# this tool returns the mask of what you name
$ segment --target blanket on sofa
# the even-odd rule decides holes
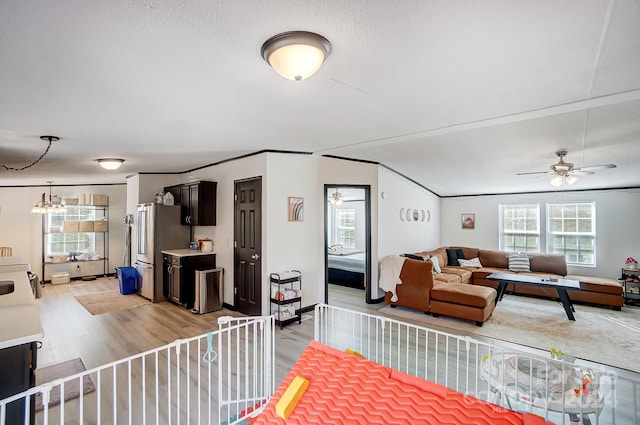
[[[379,287],[385,291],[393,293],[392,294],[391,302],[397,302],[398,298],[396,292],[396,285],[402,284],[400,277],[405,258],[400,256],[391,255],[383,258],[381,262],[381,268],[379,282]]]

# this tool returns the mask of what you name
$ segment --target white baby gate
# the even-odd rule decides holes
[[[168,345],[37,387],[0,401],[0,425],[16,423],[7,421],[7,408],[13,404],[21,405],[25,424],[218,424],[227,425],[238,421],[254,410],[260,410],[275,391],[275,355],[276,335],[273,316],[241,318],[220,317],[220,330],[196,337],[176,341]],[[558,424],[632,425],[640,423],[640,381],[636,374],[623,374],[605,366],[578,361],[574,364],[514,348],[447,333],[387,318],[319,304],[315,310],[315,340],[341,350],[353,349],[373,361],[446,386],[470,396],[470,404],[477,398],[516,410],[532,412]],[[67,386],[84,384],[89,376],[96,390],[85,394],[81,390],[78,397],[52,404],[50,399],[54,391],[64,394]],[[43,406],[32,416],[29,405],[36,402]]]
[[[319,304],[315,311],[315,340],[340,350],[351,349],[376,362],[418,377],[438,383],[465,394],[514,410],[531,412],[557,424],[640,425],[640,379],[637,374],[624,374],[606,366],[577,361],[573,363],[550,358],[549,353],[532,354],[532,350],[518,350],[514,344],[501,346],[469,337],[455,335],[387,318]]]
[[[0,425],[17,425],[16,417],[20,417],[23,424],[176,424],[218,424],[233,421],[265,403],[274,392],[274,318],[269,316],[241,318],[223,317],[218,318],[219,330],[196,337],[178,340],[159,348],[148,351],[33,388],[0,401]],[[88,377],[96,390],[91,392],[77,391],[78,396],[52,405],[51,401],[53,394],[63,394],[74,385],[76,390],[89,384]],[[31,405],[38,405],[37,411],[33,415]]]

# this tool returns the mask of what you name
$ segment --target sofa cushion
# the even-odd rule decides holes
[[[406,253],[401,255],[404,257],[420,261],[424,261],[425,259],[423,256],[414,254]]]
[[[530,257],[530,268],[532,272],[545,272],[563,276],[567,275],[566,257],[562,254],[548,254],[536,253]]]
[[[442,273],[455,275],[460,277],[460,283],[470,283],[472,276],[472,271],[464,268],[458,267],[453,267],[447,266],[442,268]]]
[[[564,279],[572,280],[576,280],[580,282],[581,291],[588,291],[618,295],[622,295],[622,284],[616,280],[604,278],[574,275],[567,275]]]
[[[463,247],[457,246],[448,247],[451,249],[461,249],[463,253],[463,257],[461,258],[468,259],[476,258],[478,257],[479,249],[475,248]]]
[[[459,304],[483,308],[491,303],[495,303],[496,293],[494,289],[490,288],[465,284],[448,284],[444,285],[439,285],[433,288],[431,292],[431,299],[448,302],[455,304]]]
[[[463,249],[446,249],[447,260],[446,265],[451,266],[458,266],[460,265],[458,261],[459,257],[460,258],[464,259]]]
[[[508,261],[507,257],[510,253],[505,251],[489,250],[479,250],[478,257],[481,263],[485,267],[489,267],[501,269],[508,269]]]
[[[441,283],[462,283],[462,281],[461,276],[455,274],[445,273],[441,273],[433,276],[434,282],[434,286],[436,286]]]

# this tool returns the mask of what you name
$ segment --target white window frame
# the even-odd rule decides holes
[[[96,238],[94,232],[64,232],[63,225],[64,221],[71,221],[96,220],[96,211],[95,207],[70,206],[66,206],[66,212],[58,213],[50,213],[46,216],[48,233],[47,242],[45,248],[45,257],[57,255],[67,255],[71,252],[96,252]],[[53,247],[62,243],[63,250],[58,249],[54,250]]]
[[[336,244],[340,245],[344,248],[349,249],[355,249],[356,247],[356,212],[356,208],[337,208],[335,211],[335,217],[336,223],[335,228],[336,232],[335,237]],[[342,221],[340,216],[344,214],[344,215],[351,214],[353,217],[353,226],[342,226]],[[344,243],[343,231],[353,231],[353,243]]]
[[[547,203],[547,253],[554,253],[565,254],[567,260],[567,264],[572,265],[595,267],[597,258],[596,247],[596,205],[594,201],[589,202],[553,203]],[[586,219],[579,217],[579,209],[586,206],[590,207],[590,231],[579,230],[580,220]],[[586,250],[585,252],[592,253],[592,261],[580,261],[581,253],[581,248],[580,240],[584,238],[591,239],[592,250]],[[562,230],[554,230],[553,221],[554,221],[553,210],[559,207],[561,210]],[[578,238],[576,249],[568,249],[564,238]],[[563,237],[563,246],[554,246],[554,238],[559,237]],[[573,217],[569,217],[565,219],[565,210],[574,209]],[[567,226],[570,222],[575,220],[574,226]],[[571,229],[575,226],[575,230]]]
[[[540,206],[539,202],[534,204],[499,204],[499,249],[505,251],[536,252],[540,252],[540,243],[542,235],[540,229]],[[511,228],[505,228],[505,212],[517,210],[515,209],[535,209],[535,218],[536,230],[526,230],[526,224],[525,222],[521,229],[517,229],[512,224]],[[525,239],[534,236],[537,238],[536,248],[528,248],[526,242],[524,247],[515,248],[505,243],[505,238],[508,237],[514,238],[517,236],[523,236]],[[527,218],[522,219],[526,222]]]

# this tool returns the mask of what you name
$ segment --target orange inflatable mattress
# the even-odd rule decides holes
[[[252,424],[401,424],[520,425],[534,425],[551,424],[532,414],[514,412],[422,379],[414,377],[351,354],[345,353],[313,341],[302,354],[260,415],[247,421]],[[296,384],[301,378],[294,380],[297,375],[308,380],[308,388],[299,391],[299,401],[290,405],[290,416],[285,421],[276,411],[276,406],[292,383]],[[284,403],[280,403],[280,413]]]

